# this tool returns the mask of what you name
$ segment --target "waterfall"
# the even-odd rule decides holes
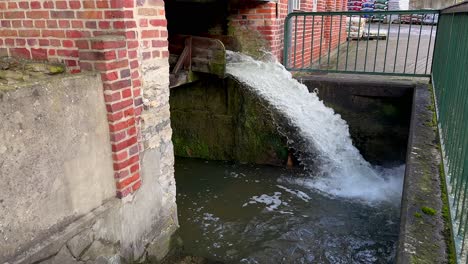
[[[353,146],[347,123],[337,114],[332,109],[325,106],[315,93],[310,93],[307,87],[293,78],[291,74],[283,66],[273,59],[266,61],[258,61],[244,54],[227,51],[227,73],[250,89],[266,103],[280,120],[279,124],[287,136],[290,147],[300,152],[300,160],[311,176],[304,179],[298,179],[296,182],[329,195],[372,202],[389,201],[397,201],[401,198],[402,186],[402,174],[403,166],[396,169],[379,169],[374,167],[365,160],[357,149]]]

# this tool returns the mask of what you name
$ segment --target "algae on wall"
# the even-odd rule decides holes
[[[171,107],[171,122],[173,129],[173,140],[176,156],[199,158],[214,160],[232,160],[247,163],[278,165],[284,165],[287,159],[288,151],[285,137],[279,134],[271,113],[254,94],[231,78],[221,79],[205,76],[196,82],[171,89],[170,103]]]

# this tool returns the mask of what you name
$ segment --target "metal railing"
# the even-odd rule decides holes
[[[289,71],[352,73],[388,75],[401,75],[429,77],[432,69],[432,60],[439,10],[412,10],[411,11],[337,12],[293,12],[288,15],[285,22],[285,45],[283,57],[283,64]]]
[[[461,4],[442,10],[440,15],[437,41],[435,47],[432,78],[434,87],[442,147],[444,156],[445,170],[448,180],[448,186],[452,211],[452,217],[454,224],[454,232],[460,263],[468,263],[468,141],[468,15],[468,1]]]

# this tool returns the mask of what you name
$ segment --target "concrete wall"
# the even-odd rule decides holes
[[[409,3],[409,8],[414,10],[423,9],[440,9],[448,7],[456,3],[456,1],[450,0],[411,0]]]
[[[382,81],[380,77],[369,77],[365,80],[358,76],[340,75],[334,75],[333,77],[325,76],[304,77],[299,79],[312,91],[317,90],[319,98],[323,100],[327,106],[331,107],[348,123],[351,136],[354,144],[360,151],[365,158],[373,164],[384,165],[400,164],[405,162],[411,112],[412,96],[415,84],[405,81]]]
[[[175,147],[175,154],[184,157],[200,158],[212,160],[233,160],[246,163],[266,164],[282,166],[286,164],[288,156],[288,150],[285,137],[280,134],[273,118],[273,114],[260,99],[247,88],[230,77],[223,79],[205,77],[196,82],[171,89],[170,103],[171,107],[171,119],[174,132],[173,140]]]
[[[0,88],[0,152],[1,156],[0,167],[1,176],[0,191],[0,262],[2,263],[14,255],[43,240],[81,216],[102,205],[105,200],[114,197],[115,191],[109,135],[101,81],[99,76],[92,74],[61,77],[53,77],[46,81],[22,84],[16,89]]]

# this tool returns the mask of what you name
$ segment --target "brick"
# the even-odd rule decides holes
[[[141,8],[139,9],[138,10],[138,15],[145,16],[158,16],[158,10],[154,8]]]
[[[114,173],[114,178],[117,179],[122,179],[126,177],[130,174],[128,169],[124,169]]]
[[[113,102],[118,101],[121,99],[121,96],[119,92],[114,92],[116,93],[109,94],[105,94],[105,101],[109,103]],[[108,120],[111,121],[115,121],[119,120],[124,117],[124,113],[123,111],[118,113],[120,114],[118,115],[112,116],[112,120]]]
[[[74,47],[74,42],[70,40],[63,40],[62,42],[62,46],[66,48]]]
[[[133,8],[134,6],[134,0],[124,0],[124,7],[127,8]]]
[[[119,50],[118,53],[118,58],[126,58],[127,56],[127,51],[125,50]]]
[[[48,54],[46,49],[40,49],[42,48],[37,49],[33,48],[31,50],[32,58],[38,60],[46,60],[48,56],[46,55]]]
[[[119,10],[115,11],[104,11],[104,17],[107,19],[127,18],[131,18],[133,17],[133,13],[130,11],[124,11]]]
[[[65,32],[62,30],[42,30],[42,37],[50,37],[61,38],[65,38]]]
[[[41,9],[41,2],[37,1],[33,1],[30,3],[31,9]]]
[[[20,37],[39,37],[41,35],[40,30],[19,30],[18,32]]]
[[[159,30],[143,30],[142,33],[142,38],[156,38],[160,36],[160,34]]]
[[[8,9],[17,9],[18,7],[17,3],[13,2],[9,2],[11,3],[8,3]]]
[[[123,112],[125,118],[127,118],[131,116],[134,116],[135,113],[134,108],[127,108],[129,109],[125,109]]]
[[[7,19],[24,19],[25,17],[25,12],[23,11],[11,11],[7,12],[4,12],[4,18]]]
[[[11,21],[7,20],[4,20],[0,21],[0,26],[3,28],[10,28],[11,26]]]
[[[9,51],[11,56],[14,57],[22,58],[27,59],[31,59],[31,54],[29,50],[25,48],[10,48]]]
[[[27,28],[31,28],[34,27],[34,21],[32,20],[23,20],[22,23],[23,27]]]
[[[58,50],[57,53],[59,56],[69,57],[73,57],[78,58],[78,50]]]
[[[139,22],[140,27],[148,27],[149,23],[148,24],[148,19],[140,19]]]
[[[113,160],[113,161],[120,162],[118,161],[123,161],[127,159],[129,155],[128,156],[128,151],[124,150],[125,151],[122,151],[118,153],[114,153],[112,154]]]
[[[137,26],[136,22],[134,21],[125,21],[125,26],[127,29],[136,28]]]
[[[20,2],[18,4],[19,8],[24,9],[29,9],[29,2],[25,1]]]
[[[51,39],[50,41],[50,45],[56,47],[61,47],[61,41],[58,39]]]
[[[14,37],[18,36],[18,31],[16,30],[2,29],[4,30],[0,29],[0,36],[3,37]]]
[[[97,27],[97,22],[95,21],[86,21],[85,24],[86,28],[92,29],[96,29]]]
[[[26,13],[27,17],[33,19],[48,19],[49,17],[49,11],[29,11],[27,12]]]
[[[123,21],[115,21],[113,24],[114,29],[124,29],[125,27],[125,22]]]
[[[77,18],[84,19],[102,19],[103,17],[103,12],[101,11],[77,11]]]
[[[16,39],[15,42],[16,42],[16,46],[25,46],[26,44],[26,40],[24,39]]]
[[[113,90],[111,91],[119,90],[128,87],[132,86],[131,85],[131,81],[130,79],[126,79],[124,80],[120,80],[116,82],[110,83],[106,83],[103,85],[105,90]]]
[[[57,18],[55,19],[66,18],[75,18],[75,12],[73,11],[65,11],[61,10],[63,11],[50,11],[51,18]]]
[[[27,42],[29,46],[36,46],[38,43],[37,39],[27,39]]]
[[[124,6],[124,1],[122,0],[110,0],[110,4],[111,8],[123,8]]]
[[[46,26],[46,21],[42,20],[35,20],[34,23],[34,27],[37,28],[45,28]]]
[[[75,20],[71,21],[71,24],[72,28],[84,28],[84,24],[83,21],[80,21]]]
[[[109,6],[109,1],[102,1],[98,0],[97,2],[96,0],[96,7],[99,8],[108,8]]]
[[[100,29],[109,29],[111,25],[112,24],[108,21],[99,21],[99,25],[98,23]]]
[[[132,193],[133,190],[131,186],[125,189],[116,191],[116,194],[117,198],[123,198]]]
[[[126,138],[126,134],[125,131],[119,131],[121,132],[114,133],[110,133],[110,137],[112,142],[116,143]]]
[[[166,27],[167,25],[167,20],[163,19],[153,19],[149,20],[150,25],[157,27]]]
[[[77,60],[64,60],[65,63],[67,67],[74,67],[78,65],[78,64]]]
[[[132,176],[126,178],[116,183],[116,186],[118,190],[123,189],[131,184],[136,181],[140,180],[140,176],[139,173],[137,173]],[[116,167],[115,163],[114,165],[114,169]],[[136,156],[137,158],[139,157],[137,156]],[[134,162],[136,162],[135,160]]]
[[[136,130],[137,132],[136,127],[132,127],[127,130],[127,135],[130,136],[136,135]]]
[[[48,9],[53,9],[54,7],[54,2],[52,1],[44,1],[43,4],[43,8]]]
[[[130,70],[128,69],[124,69],[126,70],[121,70],[120,73],[120,78],[123,78],[121,79],[125,78],[130,77]]]
[[[70,28],[70,22],[67,20],[59,20],[58,23],[59,27],[62,28]]]
[[[90,33],[85,31],[75,30],[67,30],[66,33],[66,37],[69,38],[77,38],[90,37]]]
[[[112,72],[105,73],[101,73],[101,77],[102,81],[114,81],[118,79],[119,78],[117,70]],[[120,99],[120,93],[116,93],[119,95],[118,99]],[[110,100],[113,101],[115,100]]]
[[[69,1],[69,5],[71,9],[80,9],[81,7],[81,2],[79,1]]]
[[[14,46],[15,44],[15,40],[13,39],[5,39],[5,45],[10,46]]]
[[[50,44],[49,40],[45,39],[39,39],[39,45],[42,46],[49,46]]]
[[[135,136],[131,138],[126,140],[119,143],[113,143],[112,146],[112,150],[113,152],[117,152],[122,150],[137,143],[137,137]]]
[[[46,22],[47,28],[51,29],[52,28],[58,28],[58,24],[56,20],[47,20]]]
[[[141,186],[141,182],[143,181],[139,180],[135,182],[132,186],[132,188],[131,186],[133,192],[137,191]]]
[[[134,101],[134,105],[135,107],[139,106],[143,104],[143,99],[141,98],[136,98]]]
[[[56,1],[56,8],[59,9],[68,9],[67,1]]]
[[[133,99],[129,99],[127,100],[112,104],[106,104],[106,108],[108,112],[113,112],[121,110],[127,107],[132,105],[133,103]]]
[[[129,120],[124,121],[114,124],[109,124],[109,128],[111,132],[117,132],[128,128],[134,126],[135,122],[135,120],[134,118],[130,118]]]
[[[125,41],[110,41],[96,40],[92,40],[91,43],[91,48],[94,49],[100,49],[98,50],[107,49],[111,49],[122,48],[126,47],[126,45]]]
[[[157,48],[168,47],[168,41],[166,40],[153,40],[152,42],[152,46],[153,48]]]
[[[132,96],[132,90],[130,89],[124,89],[126,90],[122,91],[122,98],[127,98]]]

